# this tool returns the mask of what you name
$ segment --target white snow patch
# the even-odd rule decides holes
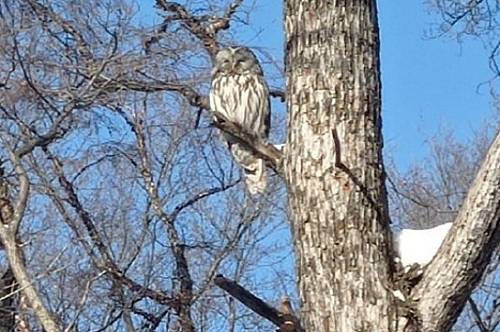
[[[406,300],[405,296],[403,294],[400,290],[394,290],[396,291],[392,291],[393,296],[396,298],[397,298],[403,302],[407,301]]]
[[[433,259],[450,228],[453,223],[449,222],[429,229],[418,230],[412,229],[405,229],[394,235],[395,247],[403,267],[406,267],[416,263],[422,266],[428,264]]]
[[[285,144],[274,144],[274,146],[277,150],[282,151],[283,151]]]

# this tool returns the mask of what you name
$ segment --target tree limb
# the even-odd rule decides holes
[[[439,252],[427,268],[422,280],[413,291],[412,298],[417,301],[417,307],[422,316],[423,326],[423,331],[448,331],[457,319],[472,291],[480,280],[500,240],[500,132],[491,146],[487,155],[456,218],[456,219]]]
[[[26,171],[13,151],[8,151],[12,162],[19,177],[20,184],[20,188],[17,201],[14,208],[6,209],[2,209],[2,225],[0,225],[0,238],[13,273],[23,293],[40,322],[46,331],[55,332],[61,331],[50,313],[44,305],[43,302],[33,284],[33,280],[30,277],[26,269],[22,249],[17,242],[17,232],[25,210],[29,193],[29,181],[26,174]],[[12,205],[8,196],[8,185],[2,176],[3,170],[0,171],[0,187],[2,187],[1,194],[6,196],[0,199],[5,204]],[[12,212],[5,216],[5,212]]]
[[[217,112],[212,112],[216,120],[213,125],[226,133],[230,135],[242,144],[251,149],[260,157],[264,159],[268,165],[272,168],[279,174],[283,174],[282,163],[282,152],[273,145],[267,142],[262,141],[261,139],[247,132],[238,124],[230,121],[223,115]]]
[[[188,11],[186,7],[174,2],[163,0],[156,0],[156,5],[161,9],[174,15],[174,18],[182,22],[182,25],[197,38],[201,41],[206,49],[212,57],[219,51],[220,46],[214,35],[219,30],[211,31],[208,27],[203,24],[205,20],[202,20]],[[172,17],[166,19],[172,20]]]
[[[278,331],[305,332],[304,329],[300,326],[298,318],[294,316],[293,311],[292,313],[287,298],[284,302],[284,308],[287,310],[280,311],[272,307],[235,282],[224,277],[224,276],[220,274],[215,277],[214,282],[216,285],[234,297],[248,308],[262,317],[268,320],[281,329]]]

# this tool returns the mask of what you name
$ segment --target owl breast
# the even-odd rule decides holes
[[[267,85],[262,77],[252,73],[247,74],[233,75],[217,75],[212,82],[210,97],[210,105],[213,111],[221,113],[231,121],[239,124],[249,133],[262,137],[267,137],[268,130],[269,104],[269,94]]]

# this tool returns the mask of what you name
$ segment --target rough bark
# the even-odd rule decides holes
[[[381,149],[382,145],[380,107],[379,36],[375,1],[348,0],[289,0],[285,2],[286,60],[289,120],[288,143],[285,149],[285,166],[293,224],[295,251],[299,278],[298,283],[302,306],[303,326],[308,331],[391,331],[391,298],[387,289],[391,274],[389,261],[390,237]]]
[[[437,255],[427,269],[422,280],[417,286],[412,295],[421,320],[423,331],[433,332],[450,330],[463,308],[471,292],[478,283],[500,241],[500,134],[498,134],[462,206],[451,230]]]

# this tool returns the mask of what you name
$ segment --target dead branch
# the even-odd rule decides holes
[[[281,332],[305,332],[305,330],[301,327],[298,319],[294,314],[292,310],[288,299],[285,298],[282,305],[283,309],[282,312],[270,306],[234,281],[230,280],[219,274],[215,277],[214,282],[215,284],[235,298],[248,308],[262,317],[268,320],[278,327]]]

